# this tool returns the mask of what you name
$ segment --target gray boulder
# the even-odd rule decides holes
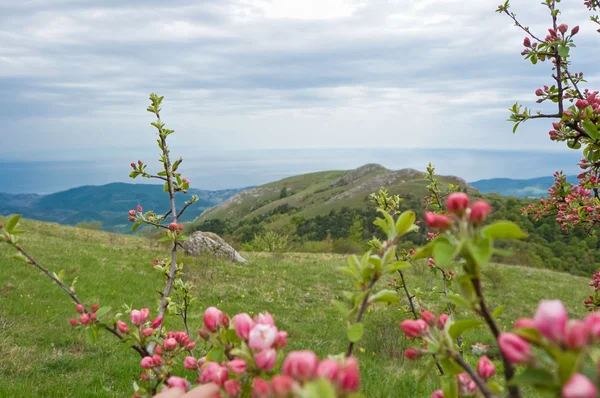
[[[217,235],[211,232],[206,232],[196,231],[186,240],[182,244],[185,255],[198,256],[205,254],[210,254],[218,258],[222,257],[235,262],[247,264],[247,260],[245,259],[223,239]]]

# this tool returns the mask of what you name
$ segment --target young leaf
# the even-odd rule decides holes
[[[442,377],[442,387],[444,398],[459,398],[458,391],[458,382],[457,378],[453,375],[446,375]]]
[[[308,398],[335,398],[337,395],[335,390],[331,383],[323,378],[321,378],[315,381],[305,384],[303,397]]]
[[[457,294],[453,294],[455,295],[448,295],[447,300],[452,304],[453,304],[458,307],[469,308],[471,308],[471,305],[468,300]]]
[[[503,313],[504,309],[504,305],[500,305],[493,310],[492,315],[493,318],[497,318],[498,317]]]
[[[594,140],[596,140],[600,138],[600,136],[597,128],[595,124],[590,120],[585,120],[582,122],[582,126],[586,133]]]
[[[442,239],[438,239],[434,247],[433,252],[433,256],[437,265],[442,268],[449,264],[456,256],[458,252],[455,246],[448,241],[448,240],[444,238]]]
[[[21,215],[14,215],[8,220],[4,227],[5,230],[10,234],[16,226],[18,223],[21,217]]]
[[[370,297],[369,300],[370,304],[375,302],[388,304],[397,303],[400,301],[396,292],[392,290],[381,290]]]
[[[111,307],[109,306],[104,306],[100,308],[99,308],[96,313],[96,316],[99,318],[106,314],[107,313],[111,310]]]
[[[416,219],[415,213],[411,211],[405,211],[399,216],[395,226],[396,234],[397,236],[401,236],[411,231],[411,228],[414,223]]]
[[[463,368],[454,361],[453,359],[449,358],[444,358],[439,361],[439,362],[441,366],[444,371],[445,372],[450,375],[456,375],[464,372]]]
[[[519,239],[526,238],[528,235],[520,229],[518,225],[512,222],[508,221],[497,221],[492,224],[485,227],[482,231],[483,236],[492,239]]]
[[[398,261],[387,265],[384,270],[385,273],[395,273],[393,272],[401,271],[410,267],[411,267],[411,263],[404,261]]]
[[[448,330],[449,334],[452,338],[456,338],[468,330],[476,328],[482,325],[481,321],[473,319],[466,319],[464,320],[459,320],[455,322],[450,326]]]
[[[223,360],[224,354],[224,348],[222,347],[217,347],[213,346],[210,350],[206,356],[206,361],[213,361],[219,363]]]
[[[348,327],[347,336],[349,340],[350,341],[354,343],[358,341],[362,338],[364,331],[364,325],[361,323],[356,323]]]

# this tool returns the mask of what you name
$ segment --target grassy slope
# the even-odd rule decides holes
[[[381,188],[387,188],[391,193],[404,195],[411,194],[421,198],[426,195],[428,182],[424,177],[424,173],[395,178],[391,178],[392,173],[402,173],[388,170],[379,165],[366,165],[354,170],[342,171],[329,171],[299,175],[264,185],[243,193],[202,214],[200,220],[220,218],[234,221],[243,218],[250,219],[264,214],[284,204],[300,209],[292,215],[308,218],[326,214],[332,210],[344,207],[359,209],[364,208],[369,194]],[[440,176],[440,186],[446,188],[449,182],[465,186],[464,181],[451,177]],[[277,224],[285,224],[290,216],[285,215],[278,219]],[[289,196],[279,199],[282,188],[287,188]],[[345,184],[334,184],[342,177],[347,178],[351,176]],[[365,168],[369,170],[364,173],[359,172]],[[386,181],[386,176],[392,179]]]
[[[2,244],[0,251],[0,397],[73,397],[77,396],[122,397],[131,395],[131,382],[139,372],[137,354],[117,344],[112,336],[104,335],[96,346],[87,345],[82,336],[68,326],[68,319],[75,314],[73,305],[62,292],[32,266],[12,259],[8,246]],[[200,327],[203,308],[214,304],[231,314],[242,311],[255,312],[268,309],[274,316],[279,327],[290,332],[288,349],[313,348],[321,355],[343,351],[346,345],[343,322],[329,303],[350,285],[336,269],[347,261],[344,256],[296,254],[275,257],[264,254],[249,254],[250,265],[244,266],[203,259],[187,259],[189,276],[195,285],[197,298],[191,320],[192,331]],[[139,307],[154,302],[154,288],[160,285],[160,276],[148,265],[157,253],[145,240],[134,237],[88,231],[25,220],[22,225],[28,232],[21,243],[41,262],[57,272],[64,267],[68,279],[80,274],[77,290],[81,298],[88,304],[96,302],[116,308],[124,302]],[[367,331],[356,352],[360,360],[363,380],[367,397],[427,397],[436,386],[433,381],[417,383],[417,371],[422,362],[407,363],[399,355],[407,343],[401,336],[397,324],[404,316],[400,307],[377,307],[366,315]],[[503,280],[503,287],[489,287],[489,300],[492,307],[506,302],[508,308],[500,321],[504,329],[517,317],[531,314],[539,298],[560,298],[574,316],[586,314],[581,302],[588,294],[586,279],[549,271],[499,265]],[[417,268],[407,272],[411,286],[429,289],[432,283],[430,271]],[[477,342],[490,342],[485,331],[475,331],[465,340],[466,348]],[[442,304],[424,297],[429,309],[439,311]]]

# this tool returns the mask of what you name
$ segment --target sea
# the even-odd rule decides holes
[[[562,170],[568,174],[576,174],[578,170],[577,162],[582,155],[579,151],[526,151],[458,149],[398,149],[324,148],[318,149],[203,150],[187,153],[179,170],[191,181],[194,188],[213,190],[247,187],[271,182],[294,175],[327,170],[348,170],[370,163],[376,163],[393,170],[411,168],[424,171],[429,162],[433,163],[438,174],[459,176],[469,182],[482,179],[497,178],[525,179],[551,175],[555,170]],[[83,159],[32,161],[17,160],[0,162],[0,193],[27,193],[48,194],[84,185],[101,185],[113,182],[134,182],[127,176],[131,170],[129,164],[133,159],[118,155],[114,158],[94,159],[94,155],[87,155]],[[156,183],[156,180],[138,179],[136,183]],[[143,159],[149,163],[156,156]]]

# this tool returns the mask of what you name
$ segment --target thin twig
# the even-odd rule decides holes
[[[474,382],[475,382],[482,393],[486,398],[490,398],[494,396],[493,392],[489,388],[485,382],[460,355],[454,353],[453,358],[469,375]]]
[[[178,220],[179,219],[190,205],[194,204],[193,203],[192,201],[187,201],[184,206],[181,210],[177,215]]]
[[[369,294],[367,293],[363,299],[357,316],[356,323],[360,323],[362,319],[364,313],[368,305]],[[378,274],[374,274],[368,286],[364,290],[368,291],[372,288],[379,278]],[[347,349],[346,357],[351,357],[354,345],[354,342],[350,342]]]
[[[538,41],[538,42],[542,42],[544,41],[540,39],[530,32],[530,30],[521,25],[516,18],[516,16],[512,13],[508,12],[508,10],[504,10],[504,11],[515,23],[515,25],[522,29],[524,31],[534,39]]]

